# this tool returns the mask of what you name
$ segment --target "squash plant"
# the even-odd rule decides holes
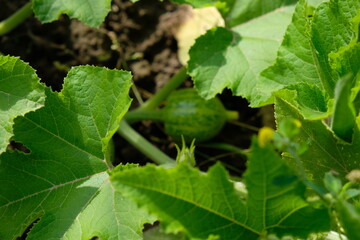
[[[273,1],[267,4],[260,1],[187,1],[196,7],[212,4],[218,7],[226,22],[226,27],[213,28],[197,39],[189,53],[190,59],[187,66],[171,79],[168,84],[138,109],[127,113],[131,99],[127,96],[132,81],[130,72],[90,66],[73,66],[65,79],[62,92],[54,92],[40,84],[34,69],[16,57],[0,56],[0,239],[15,239],[26,232],[26,239],[142,239],[143,224],[159,221],[161,231],[143,235],[147,239],[164,237],[174,239],[359,239],[360,216],[359,209],[359,86],[359,30],[360,0],[304,1]],[[186,77],[187,72],[193,79],[197,90],[204,99],[212,99],[225,88],[230,88],[234,94],[247,98],[253,108],[274,103],[278,131],[262,128],[253,140],[246,171],[241,182],[232,180],[221,164],[216,164],[205,173],[193,167],[192,148],[179,150],[178,162],[168,157],[131,128],[129,122],[147,118],[168,121],[171,116],[165,118],[158,107]],[[19,16],[23,19],[30,13],[29,6],[43,22],[54,20],[63,12],[97,26],[108,11],[109,1],[90,1],[82,5],[77,1],[41,1],[33,0]],[[142,167],[131,164],[112,166],[113,149],[111,139],[116,131],[156,162]],[[7,148],[10,139],[23,144],[30,152],[26,153]],[[16,15],[2,23],[10,29],[20,22]],[[200,118],[210,110],[206,106],[198,113]],[[223,114],[219,127],[225,119],[225,110],[220,107]],[[168,104],[173,111],[171,95]],[[196,101],[200,101],[197,95],[191,95]],[[102,12],[95,15],[93,10]]]

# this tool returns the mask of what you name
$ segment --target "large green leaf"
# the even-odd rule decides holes
[[[326,91],[329,96],[333,98],[335,85],[340,75],[345,74],[343,69],[350,70],[359,69],[358,55],[353,51],[357,44],[352,45],[350,52],[343,49],[355,39],[354,28],[351,22],[356,15],[360,6],[360,1],[356,0],[342,1],[337,0],[324,2],[312,13],[304,0],[301,0],[297,6],[292,22],[289,26],[284,37],[284,41],[279,49],[278,56],[275,64],[267,69],[262,73],[257,86],[258,95],[254,98],[250,100],[252,106],[259,106],[264,104],[273,102],[272,93],[285,87],[299,83],[305,83],[317,86]],[[333,55],[334,64],[329,62],[329,54],[333,54],[339,50],[341,53]],[[339,55],[344,56],[352,55],[352,59],[340,59]],[[332,69],[331,64],[337,71]]]
[[[234,93],[250,99],[256,95],[255,85],[260,73],[275,61],[277,51],[287,26],[290,22],[294,7],[284,7],[275,10],[272,12],[235,27],[230,30],[223,28],[219,28],[210,30],[204,35],[197,39],[190,51],[190,59],[188,63],[188,71],[195,83],[195,87],[199,90],[199,94],[204,98],[209,99],[221,92],[225,87],[232,89]]]
[[[360,143],[360,133],[358,127],[355,126],[352,144],[345,144],[338,139],[323,120],[318,120],[314,121],[310,120],[305,120],[299,110],[298,106],[295,106],[288,101],[281,98],[276,98],[276,118],[278,122],[288,118],[297,119],[302,123],[301,131],[296,141],[300,144],[308,144],[308,149],[301,157],[302,163],[310,178],[319,184],[321,184],[325,173],[331,171],[335,171],[339,173],[343,179],[347,173],[354,169],[359,169]],[[289,161],[295,164],[294,160],[290,157]]]
[[[72,18],[76,18],[88,25],[94,27],[98,27],[104,21],[106,16],[110,10],[111,0],[88,0],[84,1],[80,0],[32,0],[33,4],[33,9],[37,18],[43,22],[50,22],[58,19],[61,14],[66,14]]]
[[[17,151],[8,151],[0,155],[0,214],[1,218],[0,233],[0,239],[14,239],[21,234],[32,222],[37,221],[28,234],[27,239],[78,239],[96,236],[106,239],[118,239],[119,234],[128,237],[123,239],[140,239],[142,224],[149,217],[137,210],[131,202],[123,200],[119,194],[113,192],[107,182],[108,176],[107,171],[109,167],[105,156],[111,137],[117,129],[121,118],[127,110],[130,102],[128,94],[131,76],[128,72],[88,66],[72,68],[66,77],[63,90],[59,93],[46,89],[46,97],[45,107],[20,117],[15,120],[14,130],[15,140],[21,142],[30,149],[31,153],[27,155]],[[125,211],[133,211],[134,215],[143,217],[129,219]],[[95,224],[101,220],[101,224]]]
[[[150,165],[145,167],[118,171],[112,174],[111,179],[115,189],[136,201],[158,217],[163,227],[166,232],[175,232],[182,231],[192,238],[201,239],[207,239],[209,235],[218,236],[222,239],[256,239],[267,232],[272,232],[280,235],[289,234],[302,237],[306,237],[309,233],[329,229],[329,221],[327,209],[313,209],[303,198],[305,187],[270,146],[263,148],[254,143],[252,147],[252,153],[244,179],[248,189],[248,201],[243,201],[235,191],[233,183],[229,181],[228,176],[224,169],[218,164],[214,166],[205,174],[183,163],[172,169],[167,169]]]
[[[33,69],[27,64],[21,61],[19,58],[6,56],[0,56],[0,154],[5,151],[10,139],[13,134],[13,122],[16,117],[25,115],[28,112],[33,111],[43,106],[45,101],[45,97],[44,86],[39,83],[39,79]]]
[[[216,165],[205,175],[183,163],[172,169],[166,169],[152,165],[140,168],[121,171],[112,175],[111,179],[115,188],[126,196],[133,197],[140,205],[144,205],[159,218],[165,231],[175,233],[179,231],[183,231],[193,237],[205,239],[211,234],[219,235],[225,239],[238,239],[242,236],[247,236],[247,239],[255,239],[259,229],[252,229],[247,226],[247,212],[245,204],[240,200],[235,191],[232,183],[229,182],[228,177],[225,171],[220,165]]]

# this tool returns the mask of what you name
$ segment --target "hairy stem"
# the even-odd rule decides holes
[[[154,146],[147,140],[137,132],[124,120],[120,121],[120,126],[117,132],[125,139],[153,161],[158,164],[167,164],[172,165],[176,164],[175,160],[169,157],[161,151]]]
[[[33,11],[31,5],[32,7],[32,3],[30,2],[29,2],[16,12],[12,15],[6,19],[0,22],[0,35],[3,35],[9,32],[19,25],[20,24],[27,18],[32,15]]]

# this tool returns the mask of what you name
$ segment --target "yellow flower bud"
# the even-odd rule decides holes
[[[268,127],[264,127],[260,129],[258,135],[258,140],[260,147],[265,147],[267,143],[268,143],[273,139],[274,131],[272,128]]]

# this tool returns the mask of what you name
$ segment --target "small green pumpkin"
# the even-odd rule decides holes
[[[188,143],[194,139],[198,142],[209,140],[219,133],[227,119],[227,111],[221,102],[217,97],[210,100],[206,100],[199,96],[196,90],[191,88],[192,89],[181,89],[174,92],[168,97],[166,106],[162,109],[164,118],[163,118],[166,133],[177,141],[181,141],[182,134],[185,140]]]

